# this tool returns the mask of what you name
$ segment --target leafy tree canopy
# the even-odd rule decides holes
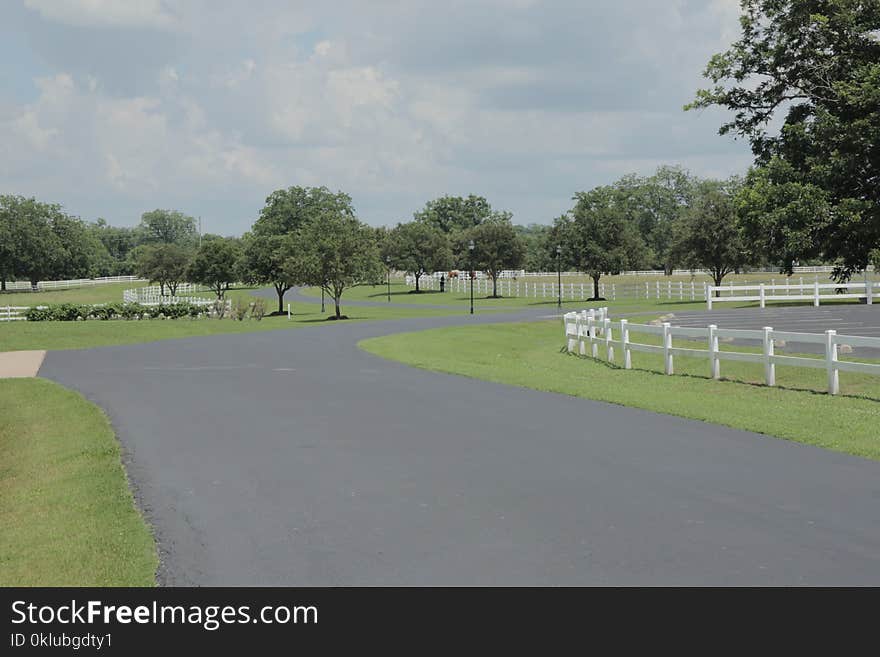
[[[869,252],[880,244],[880,2],[860,0],[742,0],[741,37],[725,52],[712,57],[704,74],[715,86],[698,91],[695,101],[685,109],[721,106],[733,111],[733,118],[721,126],[721,134],[730,132],[749,138],[758,166],[767,170],[749,177],[757,186],[748,202],[752,209],[760,207],[773,216],[766,224],[754,226],[752,232],[772,231],[764,242],[769,257],[790,273],[793,260],[818,257],[838,264],[835,276],[843,281],[867,265]],[[798,205],[803,195],[809,198],[806,204],[820,206],[822,210],[811,220]],[[769,130],[776,115],[783,116],[779,132]],[[759,219],[753,211],[751,221]]]
[[[416,292],[420,291],[419,280],[422,275],[444,270],[450,267],[452,259],[451,245],[448,236],[427,223],[414,221],[407,223],[399,224],[387,234],[382,243],[383,262],[390,260],[391,267],[414,274],[416,282]]]
[[[171,295],[176,295],[178,284],[185,279],[191,252],[178,244],[170,243],[159,243],[145,246],[140,252],[137,267],[137,274],[151,282],[159,283],[161,287],[161,294],[165,294],[165,287],[168,287]]]
[[[526,254],[526,246],[524,241],[507,218],[493,218],[456,235],[456,248],[459,262],[469,269],[472,263],[474,269],[486,272],[493,280],[493,297],[497,297],[497,277],[503,270],[520,269]],[[472,240],[474,248],[471,253],[469,246]]]
[[[218,237],[202,243],[189,263],[186,276],[189,281],[207,286],[213,290],[219,299],[223,298],[225,292],[236,278],[236,266],[239,256],[239,240],[232,238],[226,238]]]
[[[185,248],[194,248],[198,241],[198,233],[196,219],[178,211],[159,209],[143,213],[138,229],[141,234],[141,242],[146,243],[176,244]]]
[[[266,200],[264,207],[260,210],[260,216],[254,224],[253,231],[256,236],[291,234],[308,223],[326,215],[337,214],[353,217],[354,213],[351,197],[342,192],[333,192],[325,187],[303,187],[295,186],[274,191]]]
[[[503,212],[494,212],[489,203],[484,197],[471,194],[467,197],[444,196],[428,202],[424,208],[414,214],[414,220],[425,223],[446,234],[468,229],[480,224],[491,217],[510,219],[511,214]]]
[[[385,269],[380,259],[375,230],[344,211],[337,211],[323,214],[306,223],[299,229],[296,240],[298,246],[286,261],[285,268],[288,280],[323,288],[335,302],[336,319],[341,318],[341,299],[345,290],[361,284],[371,284],[382,280]]]

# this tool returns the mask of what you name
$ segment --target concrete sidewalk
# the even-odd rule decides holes
[[[38,372],[46,354],[44,350],[36,351],[22,351],[0,352],[0,378],[28,378],[37,376]]]

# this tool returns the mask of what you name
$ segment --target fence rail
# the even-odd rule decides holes
[[[10,291],[16,290],[21,291],[37,291],[83,287],[112,283],[145,281],[137,276],[115,276],[113,277],[103,277],[87,279],[74,279],[58,281],[39,281],[35,288],[29,281],[10,281],[6,282],[6,289]]]
[[[138,303],[142,305],[153,305],[183,303],[191,303],[197,305],[205,305],[212,304],[214,300],[201,297],[184,296],[205,291],[203,287],[196,284],[182,283],[177,286],[174,296],[163,294],[162,286],[148,286],[123,290],[123,301],[127,303]]]
[[[674,356],[706,357],[708,361],[711,378],[720,379],[722,360],[763,364],[765,385],[776,386],[775,368],[779,365],[825,369],[827,373],[827,387],[829,395],[839,394],[839,372],[854,372],[880,376],[880,364],[838,360],[838,354],[840,345],[880,349],[880,338],[837,334],[835,330],[827,330],[822,334],[775,331],[771,326],[759,330],[723,329],[713,325],[702,328],[672,326],[669,322],[658,325],[631,324],[625,319],[613,322],[608,316],[606,308],[566,313],[563,320],[568,353],[578,350],[581,355],[586,355],[588,345],[592,358],[598,358],[598,345],[605,344],[607,361],[615,362],[615,347],[622,352],[623,368],[632,369],[632,351],[662,354],[665,374],[674,374]],[[776,344],[782,341],[819,344],[824,346],[824,358],[780,355],[775,354]],[[756,340],[762,344],[762,353],[728,351],[720,351],[719,342],[723,338]],[[704,339],[708,345],[706,349],[673,346],[673,338]],[[631,334],[647,334],[661,337],[661,345],[646,344],[632,341]]]
[[[712,286],[708,286],[706,300],[708,310],[712,309],[714,303],[725,302],[751,302],[758,301],[761,308],[765,307],[767,301],[785,301],[808,300],[815,306],[819,306],[822,300],[845,299],[865,299],[867,304],[872,304],[874,297],[880,296],[880,283],[866,281],[862,282],[835,283],[823,284],[816,281],[809,284],[791,284],[787,282],[783,285],[772,284]],[[717,291],[721,296],[713,296]],[[758,294],[746,294],[751,291]]]

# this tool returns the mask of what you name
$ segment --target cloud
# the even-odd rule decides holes
[[[715,135],[724,115],[717,112],[683,113],[680,109],[703,83],[700,74],[708,58],[737,36],[738,0],[619,0],[614,3],[585,3],[580,0],[454,0],[444,3],[415,0],[229,3],[206,0],[130,2],[25,0],[26,11],[0,6],[0,24],[27,36],[27,60],[50,70],[33,69],[32,97],[11,96],[0,87],[0,140],[11,146],[0,154],[0,192],[26,193],[63,202],[81,214],[132,223],[145,208],[175,206],[194,214],[212,214],[214,232],[239,233],[246,229],[273,188],[295,184],[324,185],[350,192],[362,217],[375,224],[399,222],[439,193],[485,193],[495,205],[513,211],[517,221],[549,221],[569,206],[572,194],[631,171],[648,173],[660,163],[684,163],[699,173],[722,175],[739,170],[749,161],[746,145]]]
[[[175,26],[176,22],[174,15],[162,0],[138,0],[134,1],[114,0],[25,0],[25,6],[29,9],[37,11],[45,19],[76,26],[101,27],[142,27],[167,29]]]

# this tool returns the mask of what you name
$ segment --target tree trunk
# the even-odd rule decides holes
[[[418,293],[420,292],[420,288],[419,283],[421,275],[422,274],[415,274],[415,292]]]
[[[341,318],[340,300],[340,296],[336,296],[334,297],[336,318],[339,319]]]
[[[6,291],[6,282],[5,278],[1,280],[0,281],[0,291]]]
[[[176,296],[176,291],[179,283],[178,282],[168,283],[169,287],[170,294],[172,297]]]
[[[592,276],[593,282],[594,292],[593,296],[594,300],[599,298],[599,284],[600,276]]]
[[[492,277],[493,283],[493,298],[497,298],[497,275],[496,275]]]
[[[165,284],[162,282],[160,282],[160,296],[164,297],[165,295]]]
[[[281,314],[283,313],[283,297],[285,291],[282,286],[276,284],[274,287],[278,296],[278,313]]]
[[[720,274],[716,272],[713,272],[713,279],[716,287],[720,287],[724,276],[724,274]],[[715,297],[721,297],[720,290],[715,290]]]

